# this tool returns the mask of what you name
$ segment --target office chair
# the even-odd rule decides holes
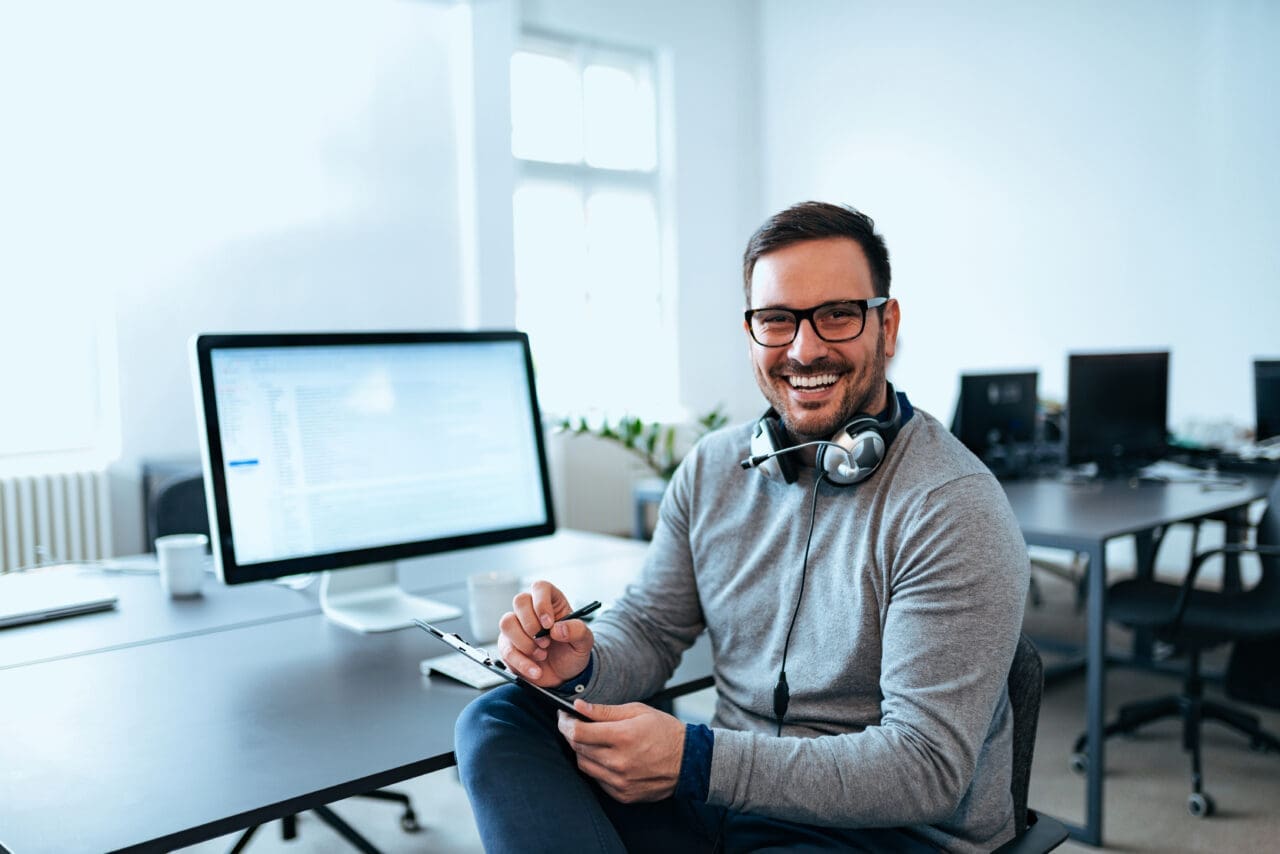
[[[1069,836],[1067,829],[1060,821],[1028,808],[1029,785],[1043,685],[1043,665],[1037,648],[1030,639],[1022,634],[1011,666],[1007,682],[1013,721],[1011,792],[1014,804],[1016,836],[997,849],[995,854],[1040,854],[1051,851],[1063,843]],[[713,678],[708,676],[673,690],[665,690],[647,700],[648,704],[668,713],[673,713],[672,700],[686,694],[714,686]]]
[[[1038,650],[1030,639],[1023,635],[1019,640],[1008,678],[1008,691],[1013,717],[1013,737],[1011,787],[1014,803],[1016,837],[995,850],[1000,854],[1030,854],[1050,851],[1062,844],[1069,835],[1063,823],[1028,808],[1029,785],[1043,685],[1043,666]]]
[[[153,496],[148,510],[151,531],[155,537],[178,533],[209,533],[210,529],[202,475],[175,477],[163,483]],[[378,851],[366,839],[327,806],[321,806],[313,810],[316,816],[359,850],[366,852]],[[409,796],[392,790],[376,790],[355,796],[398,803],[403,807],[400,820],[401,828],[408,833],[418,832],[420,828]],[[282,837],[288,841],[297,837],[296,816],[288,816],[282,820]],[[241,852],[259,827],[255,826],[245,831],[232,848],[233,854]]]
[[[1104,737],[1132,732],[1148,722],[1170,717],[1180,718],[1183,725],[1183,748],[1191,754],[1192,789],[1186,807],[1193,816],[1205,817],[1215,812],[1214,800],[1203,791],[1200,734],[1201,721],[1214,720],[1248,737],[1251,748],[1280,752],[1280,739],[1262,729],[1257,716],[1203,697],[1200,660],[1203,650],[1226,643],[1280,638],[1280,479],[1276,481],[1268,497],[1266,510],[1256,529],[1256,545],[1231,544],[1196,554],[1181,584],[1132,579],[1117,583],[1108,591],[1108,610],[1110,618],[1134,630],[1151,630],[1156,638],[1185,653],[1187,662],[1180,694],[1127,704],[1120,709],[1117,719],[1104,728]],[[1210,556],[1257,553],[1263,570],[1259,583],[1248,591],[1229,593],[1194,589],[1195,579]],[[1081,734],[1074,746],[1070,767],[1083,774],[1088,763],[1082,751],[1087,736]]]
[[[149,520],[149,529],[155,538],[172,534],[199,533],[210,535],[203,480],[201,476],[178,476],[165,481],[155,492],[147,509]],[[154,548],[154,540],[148,546]]]

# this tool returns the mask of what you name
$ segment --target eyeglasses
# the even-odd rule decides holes
[[[847,300],[824,303],[808,309],[795,309],[780,307],[749,309],[744,314],[744,319],[753,339],[763,347],[781,347],[789,345],[795,338],[802,320],[808,320],[818,337],[830,344],[854,340],[863,332],[867,310],[880,307],[888,302],[888,297],[876,297],[869,299]]]

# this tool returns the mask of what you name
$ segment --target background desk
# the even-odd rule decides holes
[[[118,610],[0,632],[0,688],[5,726],[0,746],[0,841],[15,853],[174,849],[452,765],[453,721],[477,692],[443,677],[421,677],[418,662],[446,649],[419,629],[360,636],[323,618],[312,594],[267,583],[226,588],[211,582],[202,601],[175,602],[163,597],[155,577],[117,576],[113,581],[121,596]],[[643,543],[564,531],[553,537],[412,561],[401,569],[404,587],[456,604],[465,605],[465,576],[474,570],[500,568],[560,581],[571,598],[615,598],[640,567]],[[672,683],[691,683],[709,673],[709,655],[689,655]],[[448,624],[467,634],[462,620]]]
[[[1153,532],[1168,525],[1213,516],[1233,518],[1253,501],[1266,497],[1274,478],[1266,476],[1248,476],[1240,488],[1204,490],[1197,484],[1137,482],[1114,480],[1068,483],[1050,479],[1006,482],[1004,487],[1027,544],[1067,549],[1088,554],[1088,599],[1086,615],[1086,692],[1087,770],[1084,826],[1070,827],[1073,837],[1093,845],[1102,845],[1103,815],[1104,743],[1102,737],[1105,711],[1106,543],[1120,536],[1137,537],[1139,571],[1148,570],[1154,557]]]

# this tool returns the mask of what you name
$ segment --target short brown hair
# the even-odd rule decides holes
[[[743,277],[746,306],[750,308],[752,275],[757,261],[761,256],[792,244],[809,240],[837,237],[852,239],[859,244],[869,264],[875,296],[889,297],[891,272],[888,252],[882,236],[875,231],[873,219],[853,207],[813,201],[806,201],[792,206],[770,217],[749,239],[743,258]]]

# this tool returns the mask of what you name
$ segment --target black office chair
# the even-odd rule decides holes
[[[197,533],[210,534],[203,480],[201,476],[178,476],[165,481],[155,492],[148,508],[149,528],[154,538],[174,534]],[[148,545],[154,549],[154,541]]]
[[[1186,654],[1187,664],[1180,694],[1128,704],[1121,708],[1117,719],[1104,728],[1104,737],[1134,731],[1150,721],[1173,717],[1183,720],[1183,748],[1191,754],[1192,790],[1186,806],[1193,816],[1204,817],[1214,813],[1215,803],[1203,790],[1201,763],[1200,727],[1202,720],[1214,720],[1246,736],[1254,749],[1280,751],[1280,740],[1263,730],[1256,716],[1218,702],[1203,698],[1200,662],[1202,651],[1226,643],[1280,638],[1280,478],[1269,493],[1267,507],[1256,530],[1256,545],[1232,544],[1203,552],[1193,558],[1189,571],[1180,584],[1132,579],[1117,583],[1108,592],[1108,616],[1131,629],[1152,631],[1155,637]],[[1259,583],[1253,588],[1236,594],[1194,589],[1194,582],[1209,557],[1256,552],[1263,570]],[[1082,734],[1075,743],[1070,765],[1081,774],[1088,768],[1082,751],[1087,737]]]
[[[150,528],[155,537],[178,533],[210,533],[203,480],[202,476],[174,477],[161,485],[152,498],[149,509]],[[359,850],[376,853],[377,849],[326,805],[312,810],[317,817]],[[376,790],[355,796],[398,803],[403,809],[400,820],[401,828],[408,833],[418,832],[420,828],[409,796],[392,790]],[[288,841],[297,837],[296,816],[288,816],[282,820],[282,837]],[[232,848],[233,854],[242,851],[259,827],[255,826],[245,831]]]
[[[1024,635],[1020,637],[1008,678],[1008,690],[1013,717],[1013,762],[1011,786],[1014,802],[1016,837],[996,850],[1001,854],[1028,854],[1051,851],[1067,840],[1068,832],[1063,823],[1028,808],[1029,785],[1043,685],[1043,665],[1038,651],[1033,642]]]
[[[1023,635],[1019,640],[1008,678],[1008,690],[1013,717],[1013,739],[1011,785],[1015,816],[1015,838],[996,849],[996,854],[1040,854],[1051,851],[1067,840],[1069,833],[1063,823],[1028,808],[1029,785],[1043,685],[1043,665],[1038,650],[1030,639]],[[680,696],[710,687],[714,684],[710,676],[672,691],[665,690],[646,701],[660,710],[673,714],[672,701]]]

